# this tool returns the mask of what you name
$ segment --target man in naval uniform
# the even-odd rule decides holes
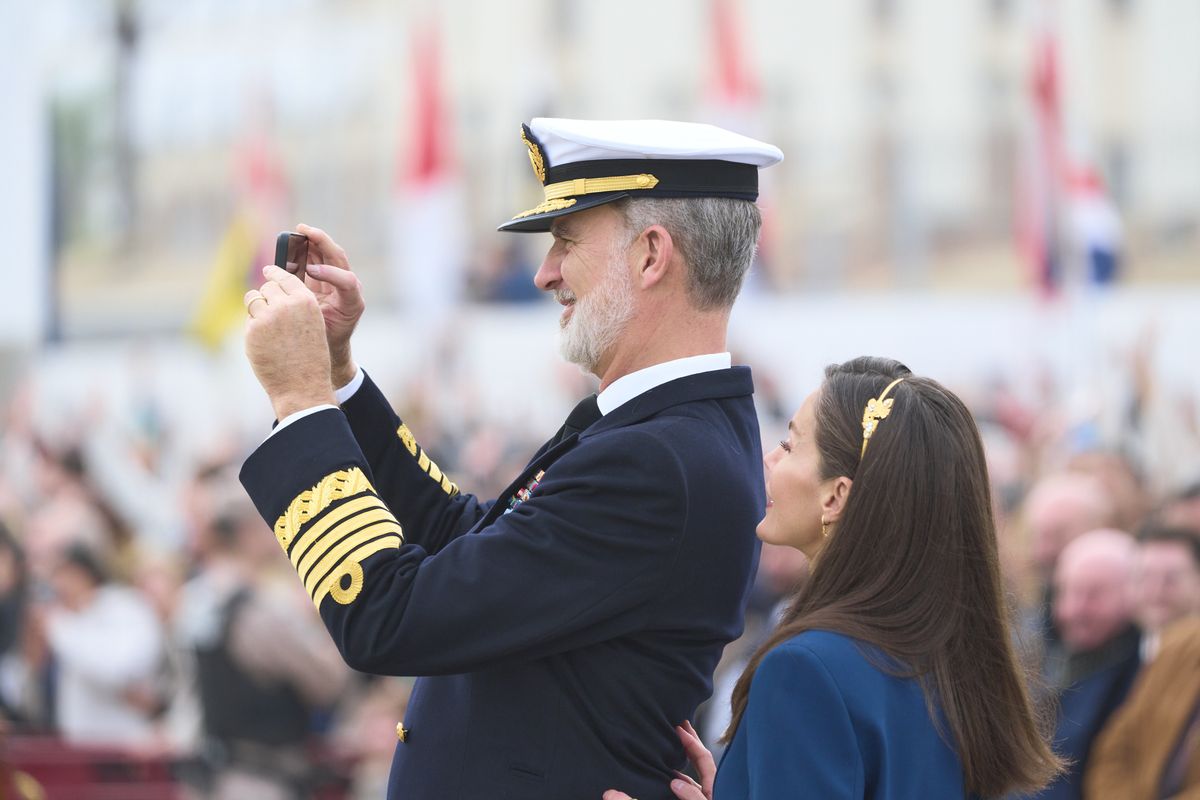
[[[611,785],[627,787],[643,800],[664,797],[664,786],[685,760],[673,727],[690,717],[711,691],[711,676],[725,643],[738,636],[757,554],[754,529],[764,510],[760,441],[749,368],[732,366],[725,342],[729,313],[754,253],[761,218],[755,204],[759,169],[783,158],[775,147],[708,125],[655,121],[602,122],[536,118],[521,133],[545,195],[541,203],[500,226],[502,230],[551,232],[553,242],[533,281],[562,304],[560,343],[564,356],[600,378],[600,395],[586,398],[498,499],[488,502],[462,492],[438,467],[351,357],[350,336],[364,303],[344,252],[321,230],[301,226],[318,258],[305,281],[274,267],[263,268],[267,283],[247,295],[246,353],[281,422],[243,466],[241,480],[296,570],[348,665],[369,673],[420,676],[401,725],[389,783],[389,798],[424,799],[596,800]]]

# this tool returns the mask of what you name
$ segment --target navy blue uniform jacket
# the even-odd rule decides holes
[[[825,631],[806,631],[771,650],[761,662],[752,680],[747,708],[720,765],[714,788],[714,800],[778,800],[784,798],[812,798],[822,800],[945,800],[965,797],[963,769],[948,726],[941,732],[929,712],[918,680],[890,674],[879,666],[890,663],[880,650],[843,635]]]
[[[724,645],[738,635],[758,551],[754,530],[764,510],[761,447],[748,367],[682,377],[639,395],[583,430],[549,442],[496,502],[483,502],[459,490],[425,453],[370,380],[341,408],[307,415],[270,437],[245,463],[240,478],[300,576],[348,665],[369,673],[419,676],[399,736],[387,796],[409,800],[491,799],[597,800],[606,788],[621,787],[642,800],[669,798],[668,781],[685,761],[672,727],[690,716],[711,691],[711,676]]]

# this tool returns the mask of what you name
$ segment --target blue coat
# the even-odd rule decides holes
[[[598,800],[607,787],[623,787],[642,800],[668,799],[668,782],[685,760],[673,730],[711,693],[711,676],[725,643],[738,636],[758,550],[754,531],[764,509],[760,440],[747,367],[677,378],[633,399],[583,430],[549,442],[495,503],[463,494],[421,448],[370,380],[339,410],[321,411],[297,421],[266,440],[244,465],[241,480],[303,579],[331,636],[350,666],[370,673],[419,676],[399,736],[387,796],[409,800],[492,799]]]
[[[714,800],[781,800],[785,798],[812,798],[816,800],[941,800],[964,797],[962,766],[947,728],[943,738],[930,716],[923,693],[916,680],[889,675],[875,664],[888,662],[879,651],[840,634],[809,630],[771,650],[762,661],[752,681],[748,707],[720,765],[714,789]]]

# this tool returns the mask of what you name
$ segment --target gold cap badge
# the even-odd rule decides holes
[[[539,182],[545,183],[545,160],[540,146],[527,126],[522,125],[521,134],[521,138],[529,150],[529,158],[536,176]]]

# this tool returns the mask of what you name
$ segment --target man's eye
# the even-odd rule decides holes
[[[779,446],[787,453],[792,452],[792,448],[789,442],[785,439],[779,441]]]

